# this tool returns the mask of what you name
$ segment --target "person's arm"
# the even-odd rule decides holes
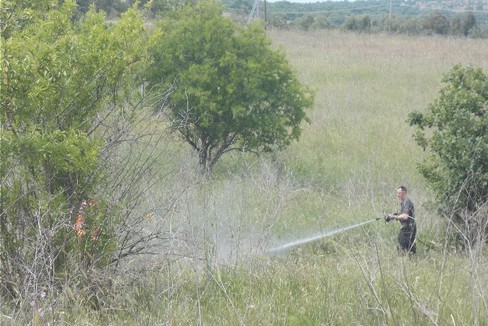
[[[405,221],[409,219],[409,215],[406,213],[399,213],[401,214],[394,215],[394,219],[396,220]]]

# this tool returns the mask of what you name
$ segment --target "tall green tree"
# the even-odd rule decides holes
[[[429,158],[420,164],[420,171],[429,183],[436,195],[442,213],[446,216],[466,227],[466,239],[471,243],[481,236],[486,236],[488,228],[488,76],[480,69],[456,65],[444,76],[443,81],[446,85],[440,92],[440,96],[428,107],[428,111],[424,114],[417,112],[411,113],[409,117],[410,124],[417,127],[415,138],[418,144],[430,152]]]
[[[172,89],[160,107],[168,115],[173,125],[198,154],[200,167],[205,171],[210,171],[223,154],[233,150],[252,152],[270,151],[277,148],[282,148],[300,137],[301,130],[300,125],[306,118],[306,110],[312,106],[313,96],[307,88],[300,83],[283,54],[272,49],[261,25],[257,24],[240,27],[222,15],[221,5],[214,1],[203,1],[192,6],[188,6],[176,11],[167,19],[163,21],[153,40],[154,45],[151,51],[154,60],[150,72],[150,82],[163,90]]]

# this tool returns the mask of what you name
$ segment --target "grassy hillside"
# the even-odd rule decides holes
[[[488,41],[465,39],[347,34],[335,31],[312,32],[268,31],[274,46],[284,51],[303,82],[316,90],[316,104],[300,140],[285,151],[262,157],[234,154],[224,158],[216,167],[212,179],[203,179],[198,175],[197,159],[183,143],[175,143],[168,149],[158,186],[147,193],[147,205],[155,205],[154,226],[168,228],[168,240],[160,251],[161,256],[146,257],[128,262],[123,273],[114,275],[109,296],[97,311],[87,309],[86,304],[91,298],[79,298],[69,311],[49,311],[40,320],[41,324],[64,322],[77,325],[111,324],[116,325],[483,325],[488,318],[488,285],[486,248],[460,253],[445,240],[452,227],[435,215],[430,193],[415,166],[425,155],[413,141],[411,128],[405,123],[406,115],[412,110],[424,110],[438,95],[443,73],[455,64],[470,64],[488,70]],[[398,209],[394,191],[401,184],[406,185],[416,206],[419,228],[418,255],[413,258],[398,256],[395,248],[398,225],[376,222],[277,254],[265,253],[269,248],[328,230],[367,221]],[[19,325],[27,320],[35,323],[37,316],[9,316],[8,312],[1,312],[0,323]],[[61,298],[45,298],[35,304],[42,306]],[[161,206],[170,199],[171,205]]]

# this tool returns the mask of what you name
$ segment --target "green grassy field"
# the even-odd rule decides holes
[[[41,318],[40,324],[115,325],[488,325],[488,261],[485,247],[463,253],[446,241],[451,226],[435,214],[431,193],[416,169],[416,164],[426,156],[411,138],[412,130],[405,122],[407,114],[414,110],[424,110],[438,95],[443,74],[455,64],[472,65],[488,71],[488,44],[486,40],[351,34],[335,31],[306,32],[267,31],[275,47],[282,49],[303,82],[316,91],[316,103],[309,115],[311,123],[305,124],[301,139],[283,152],[258,157],[239,154],[225,155],[215,168],[212,178],[204,179],[198,175],[197,159],[184,144],[176,144],[166,156],[174,162],[171,172],[161,171],[161,184],[148,195],[148,202],[164,203],[169,197],[175,198],[168,212],[156,212],[154,227],[166,227],[172,236],[161,250],[161,255],[134,259],[112,278],[111,294],[98,311],[90,310],[81,298],[67,311],[51,311]],[[265,253],[269,248],[315,234],[373,219],[398,210],[394,189],[404,184],[416,206],[419,230],[418,254],[411,258],[397,255],[396,238],[399,226],[378,221],[277,254]],[[10,318],[6,312],[0,321],[16,325],[35,318]]]

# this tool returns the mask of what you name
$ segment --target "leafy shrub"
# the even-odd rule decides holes
[[[468,242],[476,241],[475,237],[486,236],[488,224],[485,212],[487,208],[488,185],[488,77],[481,69],[456,65],[445,75],[443,81],[446,85],[441,91],[439,96],[429,107],[427,113],[413,112],[409,115],[409,124],[417,126],[415,137],[418,144],[431,153],[430,157],[420,165],[420,171],[430,184],[437,196],[441,211],[445,217],[454,217],[455,221],[466,227]]]

